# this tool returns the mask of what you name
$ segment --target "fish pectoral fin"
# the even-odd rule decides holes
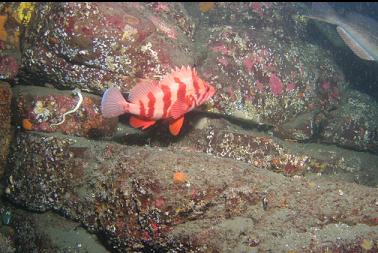
[[[169,130],[172,135],[177,136],[179,133],[182,127],[184,120],[184,116],[179,117],[181,118],[176,119],[172,122],[169,125]]]
[[[177,119],[182,116],[182,115],[186,113],[188,107],[184,100],[180,100],[182,99],[178,100],[172,105],[171,111],[171,115],[173,119]]]
[[[135,128],[142,128],[143,130],[150,127],[156,123],[156,121],[154,120],[146,120],[139,118],[135,116],[131,116],[129,120],[130,125]]]

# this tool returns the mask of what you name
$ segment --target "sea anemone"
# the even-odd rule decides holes
[[[32,130],[33,125],[31,121],[28,119],[23,119],[22,122],[22,127],[26,130]]]
[[[173,178],[174,183],[185,183],[187,180],[187,175],[183,172],[175,172]]]

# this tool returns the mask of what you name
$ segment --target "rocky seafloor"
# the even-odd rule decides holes
[[[0,252],[378,252],[378,105],[374,98],[354,88],[335,59],[333,52],[312,38],[309,21],[300,15],[309,12],[309,6],[298,3],[0,3],[0,167],[2,200],[0,204]],[[171,136],[163,121],[144,132],[127,126],[128,114],[116,119],[103,119],[100,109],[101,96],[108,87],[116,85],[126,94],[141,78],[159,79],[177,65],[196,67],[200,77],[216,86],[217,92],[207,104],[187,114],[183,129],[178,137]],[[65,113],[78,106],[74,113]]]

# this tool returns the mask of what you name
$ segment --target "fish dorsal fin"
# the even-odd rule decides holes
[[[148,93],[151,92],[154,94],[158,91],[159,88],[158,83],[156,80],[142,79],[140,79],[136,85],[136,86],[131,89],[130,92],[129,97],[129,101],[132,103],[136,103],[137,101],[142,99],[148,96]]]
[[[187,104],[186,104],[184,99],[179,99],[172,105],[171,110],[171,117],[174,119],[176,119],[180,117],[187,112],[187,108],[188,108]]]
[[[339,26],[337,27],[337,31],[341,37],[348,46],[356,55],[362,59],[367,60],[374,60],[374,58],[356,41],[351,37],[349,33],[346,32],[346,30]]]
[[[166,74],[161,81],[161,83],[169,84],[170,83],[175,83],[175,79],[173,78],[177,78],[182,82],[188,84],[191,82],[192,75],[192,71],[190,67],[189,66],[185,67],[183,66],[180,68],[176,66],[175,69],[172,69],[171,72]]]

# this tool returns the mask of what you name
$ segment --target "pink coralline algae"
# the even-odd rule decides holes
[[[340,91],[338,87],[334,87],[332,92],[331,95],[333,98],[339,100],[340,98]]]
[[[169,26],[165,23],[159,18],[155,16],[151,15],[149,17],[150,21],[154,24],[156,28],[162,32],[168,37],[175,40],[177,38],[176,34],[176,30],[173,28]]]
[[[328,91],[329,90],[331,86],[329,81],[326,81],[321,84],[321,88],[325,91]]]
[[[340,91],[336,84],[329,81],[325,81],[320,84],[320,88],[326,96],[328,99],[333,100],[339,100],[340,98]]]
[[[291,91],[295,89],[296,88],[296,84],[292,83],[288,83],[286,87],[286,91]]]
[[[253,60],[251,56],[248,56],[248,57],[244,59],[243,63],[245,68],[248,73],[250,73],[252,70],[254,66],[254,64]]]
[[[120,16],[113,15],[111,16],[105,16],[105,18],[107,22],[110,26],[119,30],[119,31],[123,31],[124,28],[126,23],[124,19]]]
[[[263,83],[261,83],[258,79],[256,82],[256,90],[260,92],[261,93],[264,91],[264,87]]]
[[[18,73],[19,65],[16,58],[12,56],[6,56],[4,57],[0,57],[0,77],[5,78],[12,78]]]
[[[251,5],[252,10],[258,13],[260,17],[264,17],[263,16],[262,6],[261,3],[257,2],[252,2]]]
[[[270,87],[272,92],[274,96],[278,96],[282,94],[283,90],[283,85],[281,81],[275,74],[271,74],[269,82]]]
[[[229,62],[226,58],[222,57],[218,59],[218,62],[224,66],[226,66],[230,63]]]
[[[162,2],[158,2],[156,3],[155,3],[153,7],[155,11],[159,11],[157,12],[164,11],[169,11],[170,9],[169,10],[169,5],[166,3]]]
[[[215,52],[221,52],[219,53],[229,55],[231,54],[231,50],[228,48],[223,44],[218,44],[211,47],[211,49]]]

